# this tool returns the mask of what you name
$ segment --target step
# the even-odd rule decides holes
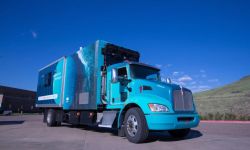
[[[116,117],[118,111],[104,111],[103,114],[101,121],[101,123],[97,126],[107,128],[112,128],[112,126]]]

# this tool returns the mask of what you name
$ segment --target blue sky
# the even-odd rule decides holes
[[[36,90],[38,69],[64,55],[68,55],[76,51],[80,46],[84,46],[92,43],[98,39],[104,40],[126,47],[137,50],[141,53],[141,61],[154,65],[162,69],[162,77],[172,77],[174,82],[180,83],[196,92],[222,86],[237,80],[246,75],[250,75],[250,1],[235,0],[235,1],[228,0],[194,1],[179,0],[173,1],[162,0],[122,1],[117,0],[113,1],[108,0],[74,1],[37,1],[0,0],[0,85],[4,85],[33,90]]]

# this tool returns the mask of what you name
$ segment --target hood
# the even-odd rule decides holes
[[[180,89],[180,86],[175,84],[170,84],[157,81],[146,80],[142,79],[133,79],[130,85],[133,89],[133,93],[136,94],[140,93],[147,94],[155,95],[161,97],[165,99],[171,100],[172,98],[172,91],[176,89]]]

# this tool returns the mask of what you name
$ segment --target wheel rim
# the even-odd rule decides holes
[[[134,137],[136,134],[138,130],[138,122],[135,116],[134,115],[130,115],[127,120],[127,131],[130,136]]]
[[[51,113],[48,113],[47,116],[47,123],[51,123]]]

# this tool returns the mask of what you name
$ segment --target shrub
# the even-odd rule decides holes
[[[250,116],[245,115],[241,115],[237,117],[237,119],[242,121],[246,121],[250,120]]]
[[[208,113],[207,118],[209,120],[214,120],[214,115],[212,113]]]
[[[226,113],[222,114],[223,113],[216,112],[215,114],[211,113],[208,113],[204,114],[200,113],[200,120],[236,120],[247,121],[249,120],[250,122],[250,116],[246,115],[238,115],[230,113]]]
[[[229,113],[225,113],[225,120],[236,120],[237,116],[236,118],[236,115]]]
[[[200,116],[200,120],[208,120],[207,115],[200,115],[199,118]]]
[[[218,111],[214,116],[214,120],[223,120],[223,116],[225,115],[219,113]]]

